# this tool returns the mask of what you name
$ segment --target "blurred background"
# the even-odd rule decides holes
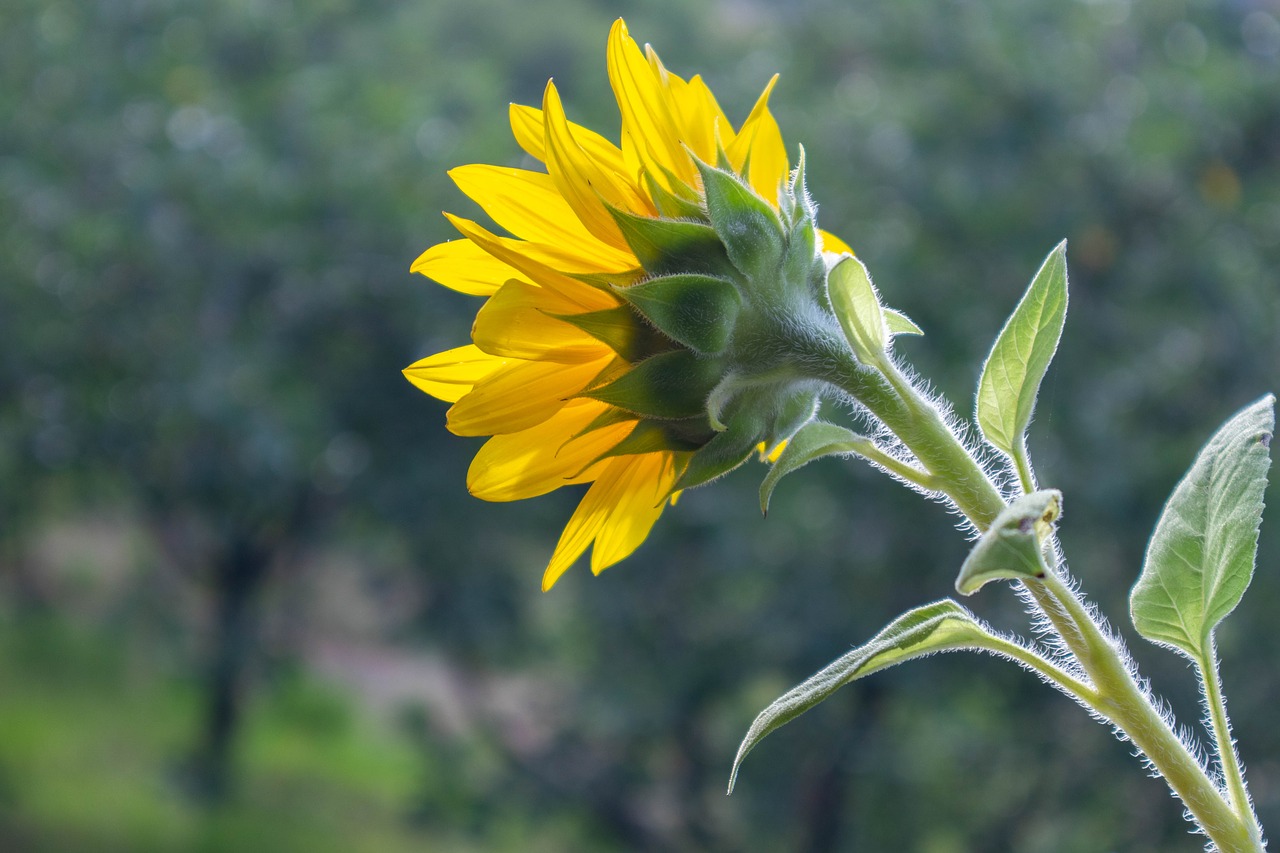
[[[523,162],[506,126],[507,102],[536,103],[554,75],[572,119],[617,136],[603,49],[609,23],[621,13],[677,74],[702,73],[737,122],[774,71],[783,75],[772,102],[789,144],[804,143],[822,224],[855,246],[888,300],[927,330],[897,346],[965,414],[987,348],[1046,252],[1068,237],[1072,306],[1060,353],[1044,385],[1031,444],[1042,480],[1067,494],[1062,536],[1076,575],[1127,634],[1140,664],[1188,725],[1201,716],[1190,670],[1127,630],[1126,599],[1161,504],[1203,441],[1235,410],[1280,385],[1280,2],[1272,0],[867,3],[502,0],[103,0],[7,0],[0,15],[0,848],[18,851],[514,851],[625,850],[1198,851],[1177,804],[1114,737],[1028,674],[987,657],[949,655],[876,675],[772,736],[747,760],[734,797],[723,793],[737,741],[762,705],[911,606],[946,596],[967,548],[945,511],[855,463],[823,462],[786,481],[760,523],[757,464],[684,499],[635,556],[596,579],[581,565],[544,596],[539,575],[578,494],[493,506],[466,496],[463,473],[478,442],[446,434],[443,405],[414,390],[398,373],[411,360],[465,342],[476,302],[406,272],[421,250],[452,235],[439,211],[476,212],[444,174],[454,164]],[[1280,833],[1280,636],[1280,495],[1273,485],[1254,587],[1219,635],[1227,692],[1262,822]],[[968,604],[998,626],[1026,632],[1012,592],[993,585]]]

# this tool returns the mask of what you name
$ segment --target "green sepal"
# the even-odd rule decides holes
[[[888,341],[884,312],[877,292],[864,265],[855,257],[846,254],[828,273],[827,286],[829,299],[851,349],[860,362],[869,366],[876,364],[882,357]]]
[[[647,358],[611,382],[586,390],[582,395],[649,418],[678,420],[697,416],[703,412],[707,397],[718,380],[721,368],[717,360],[700,358],[685,350],[673,350]]]
[[[780,277],[784,291],[801,298],[816,297],[825,308],[827,301],[825,290],[825,263],[817,250],[817,234],[812,220],[802,217],[790,230],[782,263]]]
[[[983,367],[977,391],[976,418],[983,437],[998,450],[1013,456],[1024,450],[1025,432],[1032,417],[1039,388],[1057,348],[1065,322],[1068,300],[1068,282],[1065,256],[1066,244],[1063,240],[1046,258],[999,335]]]
[[[1011,641],[995,634],[968,611],[949,598],[902,614],[866,644],[844,655],[777,699],[756,717],[738,749],[729,780],[728,793],[732,793],[739,769],[746,755],[766,736],[828,698],[843,686],[873,673],[906,661],[940,652],[965,649],[990,651],[1006,657],[1017,658],[1023,650]]]
[[[923,336],[924,332],[904,313],[890,308],[883,308],[884,318],[888,333],[892,336],[901,335],[916,335]]]
[[[1211,634],[1217,625],[1238,605],[1253,576],[1270,459],[1269,448],[1275,430],[1274,396],[1267,395],[1234,415],[1206,444],[1183,479],[1178,483],[1161,514],[1147,550],[1143,571],[1131,593],[1130,608],[1135,627],[1146,640],[1173,648],[1204,665],[1212,648]]]
[[[811,223],[816,222],[817,209],[807,191],[806,180],[806,152],[803,145],[799,145],[797,163],[784,190],[780,195],[780,207],[785,210],[787,221],[793,224],[798,221],[807,219]]]
[[[701,222],[645,217],[610,207],[610,211],[624,238],[646,272],[654,276],[672,275],[682,273],[698,273],[721,276],[734,276],[737,272],[713,226]]]
[[[765,439],[767,450],[771,450],[781,442],[789,439],[806,424],[812,421],[816,414],[819,406],[819,392],[816,386],[809,383],[785,383],[778,386],[771,396],[771,407]]]
[[[733,265],[750,281],[761,287],[773,286],[782,257],[784,242],[782,224],[773,208],[736,175],[707,165],[694,158],[702,177],[709,218]]]
[[[809,463],[825,456],[856,453],[874,446],[872,441],[843,427],[823,421],[811,421],[800,428],[790,439],[786,447],[772,466],[761,485],[759,494],[762,513],[767,514],[772,493],[782,478]]]
[[[569,277],[598,289],[610,292],[615,288],[629,286],[646,277],[647,273],[641,268],[619,272],[587,273],[565,273]]]
[[[725,409],[738,395],[758,383],[740,374],[730,372],[719,381],[708,396],[705,411],[710,425],[716,431],[723,431],[728,428],[724,422]]]
[[[746,461],[761,442],[762,423],[760,419],[745,412],[730,421],[725,431],[717,432],[711,440],[692,456],[687,466],[670,490],[671,494],[707,483],[733,470]]]
[[[630,455],[637,455],[658,452],[674,452],[687,455],[702,447],[714,435],[702,418],[693,418],[682,421],[658,421],[643,419],[638,420],[626,437],[608,449],[583,464],[569,475],[569,479],[579,476],[602,460]],[[590,432],[593,428],[635,419],[635,415],[615,409],[609,409],[576,435],[575,438]]]
[[[640,420],[630,434],[598,458],[605,458],[665,451],[685,452],[699,450],[715,434],[706,428],[705,419],[698,418],[685,421],[666,421]]]
[[[1005,507],[975,545],[961,567],[954,588],[963,595],[971,595],[987,583],[996,580],[1035,578],[1044,578],[1046,571],[1043,549],[1061,512],[1062,494],[1056,490],[1043,490],[1021,496]]]
[[[717,152],[715,168],[731,174],[736,173],[727,152],[717,138]],[[751,151],[749,148],[741,170],[741,175],[747,175],[749,172],[751,157]],[[699,162],[697,157],[689,151],[691,157],[695,162]]]
[[[634,362],[657,352],[661,352],[672,348],[668,341],[639,319],[631,309],[624,306],[599,311],[567,315],[550,315],[570,324],[603,343],[626,360]]]
[[[642,174],[651,199],[652,199],[663,217],[671,219],[684,219],[705,221],[706,213],[695,191],[690,188],[691,196],[684,196],[678,193],[674,193],[653,177],[652,173],[646,169]],[[664,167],[662,172],[673,187],[688,187]]]
[[[664,334],[676,341],[702,354],[716,355],[724,351],[730,342],[742,301],[736,286],[729,280],[705,275],[680,274],[650,279],[615,291]]]

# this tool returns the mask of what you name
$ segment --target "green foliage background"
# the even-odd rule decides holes
[[[406,273],[419,251],[452,235],[438,211],[475,212],[444,174],[454,164],[522,162],[505,126],[507,102],[536,103],[553,75],[574,120],[617,133],[602,53],[608,25],[618,14],[680,74],[702,73],[738,119],[774,71],[783,75],[773,103],[789,144],[804,143],[822,224],[855,246],[885,298],[927,331],[898,347],[966,415],[982,358],[1045,252],[1068,237],[1072,312],[1037,410],[1030,446],[1043,482],[1066,494],[1062,536],[1073,568],[1106,612],[1120,619],[1160,505],[1200,445],[1229,413],[1280,384],[1280,5],[1273,0],[863,3],[492,1],[262,3],[256,0],[11,1],[0,8],[0,843],[11,849],[390,850],[736,849],[982,851],[1196,850],[1173,799],[1075,706],[1002,662],[953,655],[879,675],[776,734],[752,754],[731,800],[722,793],[737,740],[763,704],[909,607],[947,594],[966,547],[946,513],[858,465],[817,464],[778,489],[767,523],[757,521],[758,466],[684,498],[637,555],[597,579],[581,566],[544,597],[539,572],[577,495],[490,506],[466,497],[462,478],[475,443],[446,434],[441,406],[398,376],[410,360],[464,342],[475,303]],[[1274,517],[1264,524],[1258,576],[1219,637],[1235,728],[1264,826],[1280,827],[1280,731],[1276,726],[1280,542]],[[210,685],[219,660],[231,661],[238,718],[227,749],[231,784],[213,794],[200,781]],[[1189,671],[1124,628],[1137,658],[1186,724],[1200,716]],[[1020,629],[1013,595],[993,585],[970,603],[984,619]],[[220,602],[250,578],[234,620]]]

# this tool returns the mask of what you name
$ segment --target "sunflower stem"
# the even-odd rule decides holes
[[[1247,820],[1247,804],[1239,810],[1216,785],[1142,687],[1123,649],[1062,576],[1055,549],[1050,549],[1054,565],[1047,566],[1044,579],[1022,581],[1033,602],[1092,681],[1092,689],[1072,689],[1073,694],[1132,741],[1157,770],[1221,853],[1257,853],[1263,850],[1255,824]],[[861,403],[901,440],[927,470],[931,479],[980,532],[987,529],[1006,503],[986,471],[945,420],[938,408],[922,395],[887,356],[870,369],[856,362],[851,353],[837,361],[839,368],[825,378]],[[1035,478],[1024,444],[1014,460],[1022,490],[1031,491]],[[1233,789],[1233,800],[1248,796]]]

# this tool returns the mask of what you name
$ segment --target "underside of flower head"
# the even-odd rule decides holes
[[[667,71],[651,48],[640,49],[620,19],[608,35],[608,73],[621,116],[621,145],[568,120],[553,82],[547,84],[541,108],[512,105],[509,118],[517,144],[546,171],[483,165],[460,166],[449,173],[461,190],[479,204],[505,235],[472,221],[446,214],[464,238],[427,249],[411,268],[450,288],[485,298],[472,328],[472,343],[425,358],[405,370],[410,382],[450,404],[447,427],[458,435],[490,436],[471,464],[467,480],[470,493],[487,501],[519,500],[573,484],[591,484],[565,529],[543,577],[545,590],[591,545],[594,573],[627,557],[644,539],[670,499],[737,466],[753,452],[775,450],[815,412],[817,387],[788,372],[785,359],[767,343],[778,313],[824,300],[822,250],[848,251],[828,234],[819,237],[801,180],[793,179],[780,131],[766,103],[775,81],[769,82],[745,121],[736,131],[701,78],[683,79]]]

